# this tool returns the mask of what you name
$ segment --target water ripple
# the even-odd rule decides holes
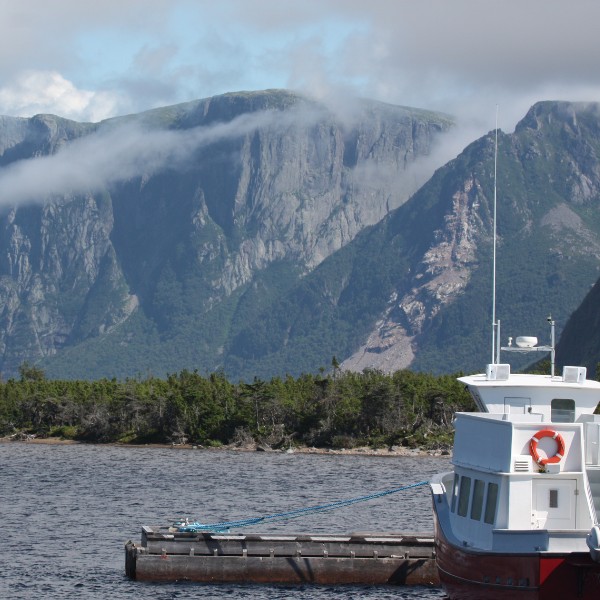
[[[4,443],[0,445],[0,510],[2,521],[3,567],[0,571],[0,597],[17,600],[35,598],[120,599],[147,598],[154,600],[230,598],[275,599],[388,599],[445,598],[441,590],[418,587],[211,585],[182,583],[154,584],[129,581],[124,575],[124,542],[129,539],[139,540],[142,525],[166,524],[182,517],[208,522],[247,518],[355,497],[420,481],[448,467],[448,460],[439,458],[288,454],[80,445],[47,445],[27,443]],[[300,519],[255,526],[252,532],[347,533],[354,531],[432,531],[432,519],[428,489],[418,488],[406,492],[324,513],[305,515]]]

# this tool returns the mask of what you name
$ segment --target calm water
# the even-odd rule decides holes
[[[50,598],[143,599],[253,598],[260,599],[384,599],[445,598],[441,590],[416,587],[343,587],[174,584],[152,584],[129,581],[124,575],[124,544],[128,539],[139,540],[141,525],[166,524],[185,516],[208,523],[257,516],[359,496],[427,479],[433,474],[448,467],[448,459],[263,453],[149,448],[128,448],[87,445],[45,445],[22,443],[0,443],[0,599]],[[252,532],[284,531],[298,533],[347,533],[353,531],[432,531],[431,507],[428,489],[423,487],[330,512],[248,529]]]

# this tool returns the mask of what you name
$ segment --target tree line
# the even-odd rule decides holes
[[[439,376],[402,370],[389,375],[372,369],[361,373],[341,372],[334,358],[332,372],[252,381],[232,383],[220,372],[204,376],[195,371],[184,370],[163,379],[152,377],[117,380],[48,380],[40,369],[27,364],[20,366],[20,378],[0,383],[0,435],[18,437],[54,437],[93,442],[193,444],[207,446],[255,444],[272,448],[303,446],[346,448],[368,445],[378,447],[398,445],[402,446],[446,449],[453,443],[451,422],[454,411],[474,409],[471,398],[454,376]]]

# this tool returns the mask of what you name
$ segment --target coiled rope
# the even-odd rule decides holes
[[[259,517],[254,517],[232,521],[226,521],[209,524],[205,524],[198,522],[178,522],[173,525],[181,532],[227,532],[231,529],[241,528],[260,523],[291,519],[310,514],[328,511],[362,502],[368,501],[422,486],[427,485],[429,481],[422,481],[420,482],[396,488],[349,499],[336,501],[325,504],[314,506],[301,508]]]

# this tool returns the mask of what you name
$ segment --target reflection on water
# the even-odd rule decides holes
[[[365,495],[428,479],[433,473],[448,469],[448,459],[439,458],[320,455],[122,447],[90,445],[47,445],[27,443],[4,443],[0,445],[0,509],[2,520],[3,565],[0,571],[0,597],[14,599],[45,598],[150,598],[154,599],[195,598],[364,598],[378,600],[389,598],[445,598],[441,590],[412,587],[345,587],[172,584],[147,584],[129,581],[124,575],[124,542],[129,539],[139,541],[141,525],[167,524],[183,516],[209,523],[258,516]],[[428,487],[422,487],[329,512],[306,515],[290,521],[265,524],[247,529],[252,532],[345,533],[356,531],[432,531],[432,519]]]

